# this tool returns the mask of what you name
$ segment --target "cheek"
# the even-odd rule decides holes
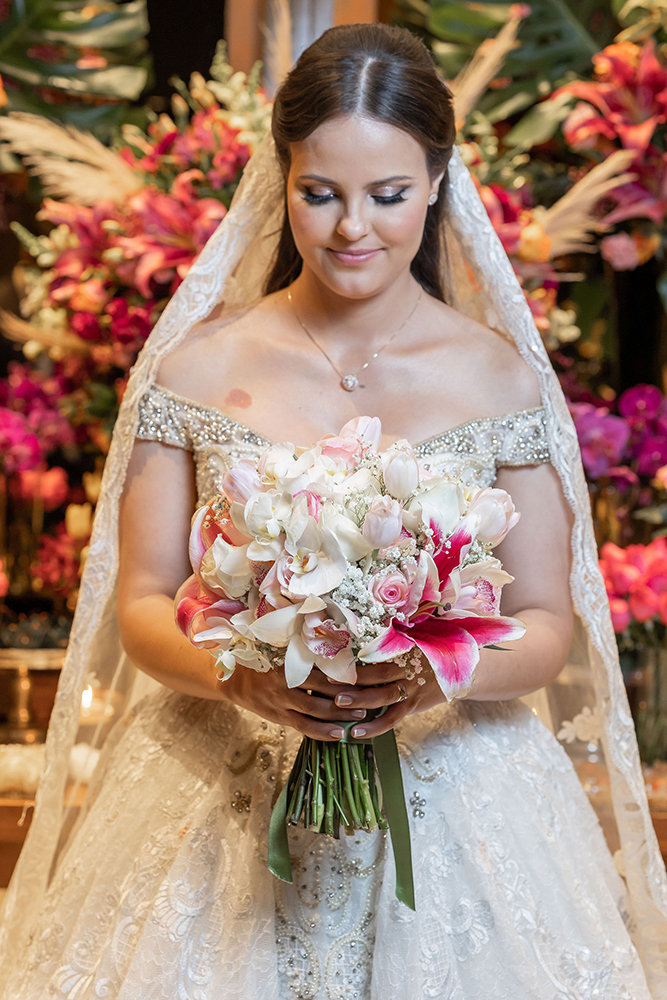
[[[291,229],[297,247],[302,255],[310,248],[328,244],[332,229],[331,211],[324,206],[318,206],[316,210],[310,205],[305,204],[300,200],[289,203],[288,210]]]
[[[421,242],[424,227],[425,215],[425,210],[420,203],[414,201],[400,207],[400,210],[394,213],[387,209],[385,215],[380,215],[377,219],[375,227],[377,233],[387,246],[399,250],[403,249],[414,256]]]

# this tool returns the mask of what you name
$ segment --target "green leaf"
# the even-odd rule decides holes
[[[534,105],[531,109],[510,131],[504,138],[504,143],[509,147],[525,150],[545,142],[553,136],[561,123],[567,116],[570,110],[572,99],[569,94],[560,94],[558,96]]]

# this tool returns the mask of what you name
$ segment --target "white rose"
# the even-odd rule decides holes
[[[240,547],[231,545],[219,534],[204,555],[201,562],[200,573],[201,578],[205,585],[217,592],[222,590],[227,597],[236,598],[243,596],[249,589],[253,576],[253,572],[247,554],[248,544]]]

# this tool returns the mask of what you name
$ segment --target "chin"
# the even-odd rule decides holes
[[[313,269],[319,280],[336,294],[344,298],[359,299],[369,298],[381,293],[391,286],[403,274],[403,269],[395,273],[379,273],[370,266],[360,266],[353,269],[334,268]]]

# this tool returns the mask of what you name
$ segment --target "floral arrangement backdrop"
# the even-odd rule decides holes
[[[663,0],[538,1],[528,4],[401,1],[400,20],[422,35],[454,90],[461,147],[493,225],[509,255],[568,398],[579,437],[614,624],[630,684],[640,651],[667,649],[667,401],[663,388],[667,160],[667,19]],[[57,614],[72,613],[106,452],[128,371],[153,323],[224,215],[248,157],[269,126],[270,105],[260,87],[258,66],[248,77],[232,71],[220,47],[208,80],[195,73],[187,85],[177,81],[170,115],[149,115],[147,127],[125,122],[107,147],[81,133],[61,133],[42,119],[0,118],[0,137],[42,180],[44,195],[35,232],[13,226],[25,249],[13,279],[21,300],[20,315],[0,313],[1,328],[22,350],[0,383],[0,586],[9,616],[13,598],[28,594],[49,598]],[[626,325],[624,301],[636,310],[652,295],[657,305],[653,332]],[[650,333],[655,342],[634,385],[623,385],[624,371]]]

